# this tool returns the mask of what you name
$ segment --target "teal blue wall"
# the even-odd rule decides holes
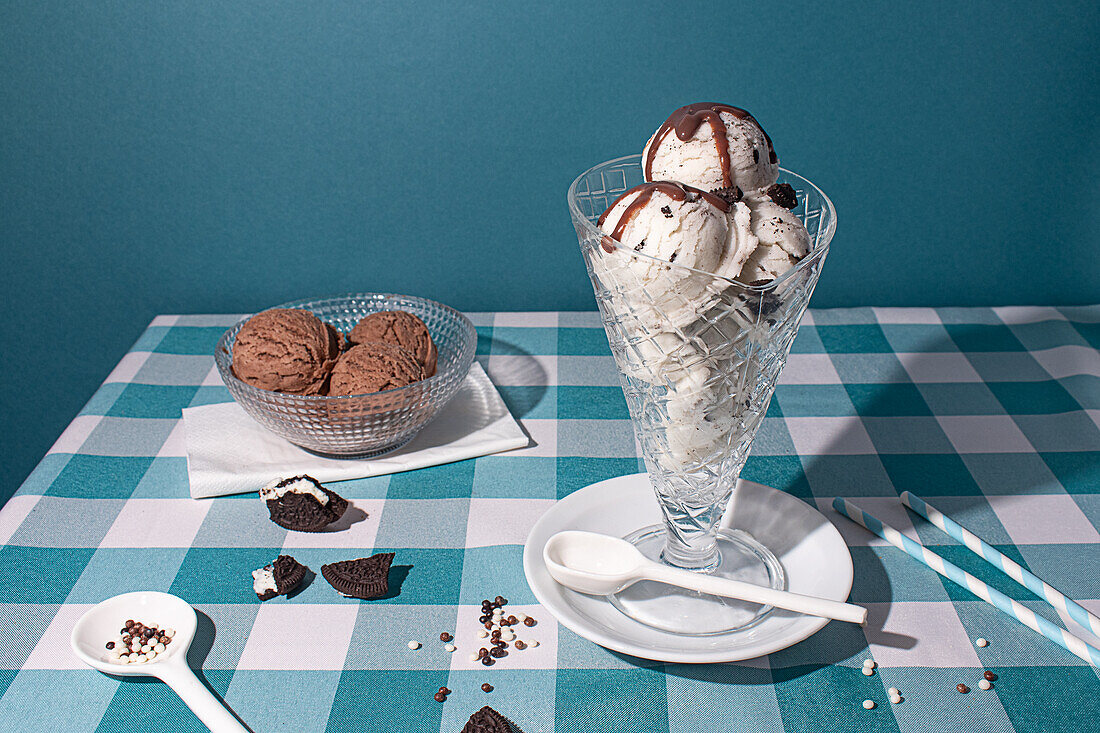
[[[22,0],[0,7],[0,227],[10,311],[0,327],[9,376],[1,386],[5,482],[17,485],[155,313],[239,312],[313,294],[379,289],[428,295],[464,309],[585,309],[594,306],[564,205],[564,188],[580,170],[603,159],[636,152],[671,109],[693,100],[724,100],[750,109],[771,134],[783,163],[817,181],[839,209],[839,234],[815,300],[816,305],[1056,303],[1100,302],[1097,60],[1100,17],[1095,2],[1051,3],[706,3],[282,2],[271,0],[156,2]]]

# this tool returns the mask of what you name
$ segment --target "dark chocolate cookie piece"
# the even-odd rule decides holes
[[[280,526],[293,531],[312,532],[319,532],[329,525],[339,520],[348,507],[348,502],[342,497],[321,485],[317,480],[307,475],[300,475],[267,484],[260,492],[260,496],[265,499],[271,520]],[[318,493],[328,497],[324,504],[316,497]]]
[[[790,184],[786,183],[781,184],[777,183],[769,187],[765,192],[773,202],[780,206],[789,210],[796,208],[798,204],[796,192]]]
[[[297,561],[290,555],[280,555],[273,565],[274,577],[279,595],[285,595],[296,589],[301,583],[305,577],[307,567]]]
[[[461,733],[515,733],[516,730],[504,716],[489,706],[485,706],[473,714],[463,728]]]
[[[388,591],[388,577],[390,565],[395,555],[394,553],[380,553],[369,557],[323,565],[321,569],[322,575],[333,588],[343,595],[363,599],[370,599],[384,596]]]
[[[727,202],[731,207],[743,198],[743,192],[739,187],[734,186],[712,189],[710,192]]]
[[[292,557],[287,555],[280,555],[275,562],[253,573],[254,587],[258,597],[262,602],[280,595],[286,595],[298,587],[304,579],[307,568]],[[271,589],[270,585],[261,589],[258,585],[260,579],[256,573],[271,573],[271,579],[276,587]]]

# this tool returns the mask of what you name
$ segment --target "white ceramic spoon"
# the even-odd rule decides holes
[[[548,540],[543,551],[544,560],[550,574],[558,583],[578,592],[594,595],[611,595],[641,580],[650,580],[705,593],[753,602],[815,616],[861,624],[866,623],[867,609],[856,605],[769,588],[735,580],[716,577],[671,567],[648,559],[630,543],[620,538],[590,532],[570,530],[557,533]]]
[[[75,623],[71,637],[71,645],[76,655],[88,665],[106,674],[124,676],[153,676],[166,683],[213,733],[249,733],[248,729],[241,724],[195,675],[187,663],[186,656],[197,629],[197,614],[190,605],[174,595],[152,591],[139,591],[111,597],[90,609]],[[175,629],[175,635],[165,651],[151,662],[126,664],[111,662],[105,648],[106,642],[116,639],[127,619]]]

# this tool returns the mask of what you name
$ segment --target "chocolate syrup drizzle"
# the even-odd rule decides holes
[[[730,205],[727,201],[715,195],[687,185],[676,182],[661,181],[645,183],[633,187],[618,197],[612,205],[600,215],[596,225],[602,228],[608,216],[618,203],[631,194],[640,191],[639,195],[628,205],[620,216],[609,238],[622,242],[621,238],[631,220],[647,205],[655,192],[659,191],[675,201],[681,202],[687,200],[690,195],[701,197],[723,212],[729,212]],[[600,244],[606,252],[612,253],[615,247],[605,236]]]
[[[777,157],[770,138],[751,114],[743,109],[719,103],[695,103],[680,108],[673,112],[657,131],[650,146],[646,157],[644,171],[647,180],[652,179],[652,168],[657,150],[663,139],[674,130],[679,140],[686,142],[692,139],[704,121],[709,125],[712,131],[723,174],[723,187],[733,186],[730,164],[729,144],[726,127],[719,113],[725,112],[737,118],[755,123],[764,135],[769,151],[769,159],[772,164],[777,163]]]

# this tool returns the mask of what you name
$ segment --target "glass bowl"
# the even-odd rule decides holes
[[[260,389],[237,378],[232,371],[232,350],[236,335],[248,318],[243,319],[223,334],[215,348],[215,361],[223,381],[238,404],[263,427],[305,449],[328,456],[345,457],[368,457],[397,449],[406,443],[436,416],[454,395],[464,380],[474,359],[477,337],[473,324],[462,313],[441,303],[413,296],[378,293],[356,293],[321,299],[299,300],[274,307],[308,310],[346,335],[359,320],[369,313],[388,310],[405,310],[419,317],[426,325],[438,351],[436,375],[407,386],[364,395],[338,396],[299,395]]]

